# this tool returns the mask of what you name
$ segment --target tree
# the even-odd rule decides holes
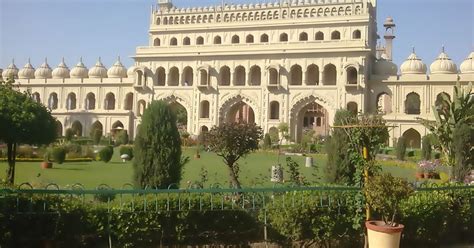
[[[106,163],[107,163],[111,160],[113,156],[114,150],[112,146],[107,146],[103,148],[99,151],[99,156],[100,160]]]
[[[116,136],[116,145],[125,145],[129,143],[129,138],[127,130],[122,130],[118,132]]]
[[[354,184],[354,174],[356,170],[355,165],[351,161],[350,156],[347,152],[349,148],[349,138],[343,129],[336,128],[334,129],[331,137],[329,137],[326,143],[326,149],[328,156],[328,160],[324,171],[326,180],[331,183],[346,184]],[[336,112],[334,122],[334,126],[340,126],[346,123],[354,123],[356,116],[350,111],[341,109]]]
[[[432,151],[431,137],[429,136],[424,136],[422,139],[422,158],[425,160],[429,160],[431,159]]]
[[[236,163],[240,158],[245,156],[251,152],[257,150],[260,139],[261,140],[263,132],[261,128],[255,124],[239,123],[224,123],[219,126],[213,127],[209,132],[207,136],[211,151],[215,152],[219,156],[223,158],[225,164],[227,165],[232,186],[240,189],[241,185],[238,179],[239,167],[237,163]]]
[[[16,152],[18,144],[31,144],[40,145],[52,143],[56,138],[56,119],[52,117],[50,111],[44,106],[34,101],[28,92],[22,93],[13,89],[13,79],[6,82],[0,82],[0,140],[7,144],[7,155],[8,167],[6,175],[6,182],[13,185],[14,183]]]
[[[182,174],[182,168],[189,159],[188,157],[182,159],[181,142],[177,126],[176,117],[169,105],[162,101],[153,101],[143,114],[141,123],[138,128],[138,132],[135,139],[134,148],[135,157],[133,165],[134,169],[134,180],[137,187],[144,188],[166,188],[172,184],[179,184]]]
[[[454,143],[455,165],[454,163],[453,174],[455,181],[463,181],[473,168],[474,160],[474,129],[470,128],[470,126],[464,123],[460,125],[457,125],[453,133]]]
[[[266,149],[270,149],[272,145],[272,141],[269,133],[267,133],[264,135],[264,139],[263,148]]]
[[[433,106],[433,110],[435,121],[431,121],[426,119],[419,119],[420,123],[422,124],[434,134],[437,138],[446,162],[449,166],[454,166],[456,162],[454,132],[457,126],[464,124],[468,125],[471,129],[474,128],[474,93],[472,93],[472,82],[464,90],[459,82],[454,87],[454,91],[453,100],[451,100],[450,96],[443,92],[437,100],[437,104]]]
[[[287,123],[283,122],[278,125],[278,129],[281,134],[282,139],[281,139],[280,143],[284,138],[287,142],[290,138],[289,131],[289,125]]]
[[[396,156],[398,160],[405,160],[407,146],[405,136],[404,138],[403,136],[398,139],[396,149]]]

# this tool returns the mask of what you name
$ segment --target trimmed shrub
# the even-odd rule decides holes
[[[71,141],[73,139],[74,135],[75,134],[73,129],[72,128],[68,128],[67,130],[66,128],[65,135],[65,140],[67,141]]]
[[[112,159],[113,153],[113,148],[112,146],[108,146],[103,148],[99,151],[99,156],[100,160],[107,163]]]
[[[51,151],[51,156],[54,161],[55,162],[59,164],[63,164],[65,162],[66,156],[66,149],[63,147],[54,147]]]
[[[403,136],[399,138],[397,142],[396,153],[396,155],[397,159],[401,160],[405,160],[407,146],[406,141],[406,140]]]
[[[429,136],[424,136],[422,139],[422,158],[425,160],[430,160],[432,156],[432,148],[431,139],[433,139]]]
[[[129,143],[129,138],[128,134],[126,130],[121,130],[123,131],[119,131],[116,137],[115,145],[125,145]]]
[[[133,146],[121,145],[123,146],[120,146],[119,152],[120,156],[124,154],[126,154],[130,156],[130,159],[132,159],[134,155],[133,154]]]
[[[415,151],[413,150],[409,150],[411,151],[408,151],[406,155],[408,156],[406,157],[414,157],[415,155]]]
[[[271,138],[269,133],[268,133],[266,134],[265,134],[263,142],[263,148],[265,149],[269,149],[271,148],[271,144],[272,144]]]

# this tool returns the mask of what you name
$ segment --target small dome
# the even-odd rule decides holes
[[[120,60],[120,58],[119,56],[115,64],[108,70],[107,74],[109,78],[126,78],[128,74],[127,71],[127,70],[123,65]]]
[[[398,71],[398,69],[397,65],[392,62],[388,60],[387,61],[387,56],[384,54],[382,54],[381,58],[375,62],[374,69],[374,74],[379,75],[397,75]]]
[[[461,73],[468,74],[474,74],[474,52],[471,52],[469,56],[463,62],[460,66],[460,69]]]
[[[426,74],[427,68],[420,58],[418,58],[414,50],[410,56],[409,56],[405,62],[403,62],[400,68],[402,74]]]
[[[5,80],[9,78],[17,79],[18,77],[18,71],[19,71],[14,62],[14,60],[12,60],[12,63],[2,72],[2,76]]]
[[[138,68],[135,66],[131,66],[127,71],[128,78],[129,77],[134,77],[135,75],[135,70]]]
[[[430,69],[431,73],[434,74],[453,74],[457,73],[457,67],[456,65],[449,57],[445,52],[443,47],[443,49],[441,53],[435,61],[431,64]]]
[[[101,60],[100,56],[95,66],[90,69],[88,74],[90,78],[107,78],[107,70],[101,61]]]
[[[52,70],[47,62],[47,60],[45,57],[45,61],[35,72],[35,78],[39,79],[43,79],[52,78]]]
[[[21,79],[33,79],[35,76],[35,70],[33,66],[31,65],[30,60],[29,58],[28,61],[26,65],[18,72],[18,77]]]
[[[70,71],[66,64],[65,63],[64,58],[63,58],[61,63],[59,64],[57,68],[54,69],[52,73],[52,77],[56,79],[60,79],[69,78],[70,76]]]
[[[88,76],[88,70],[86,66],[84,64],[81,56],[80,60],[76,66],[71,70],[70,74],[71,78],[87,78]]]

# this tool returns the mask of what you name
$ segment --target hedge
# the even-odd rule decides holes
[[[44,160],[45,159],[39,158],[16,158],[16,162],[43,162]],[[71,162],[91,162],[95,161],[91,158],[72,158],[70,159],[66,159],[64,162],[66,163]],[[0,158],[0,162],[6,162],[7,160],[7,158]]]

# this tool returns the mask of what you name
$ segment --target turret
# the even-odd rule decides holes
[[[386,45],[385,48],[385,54],[387,55],[387,59],[390,61],[392,61],[393,55],[392,57],[393,45],[393,40],[395,37],[394,33],[396,25],[395,24],[392,17],[387,17],[384,23],[385,31],[385,32],[384,36]]]
[[[158,4],[159,8],[163,11],[165,11],[169,10],[174,7],[171,0],[158,0]]]

